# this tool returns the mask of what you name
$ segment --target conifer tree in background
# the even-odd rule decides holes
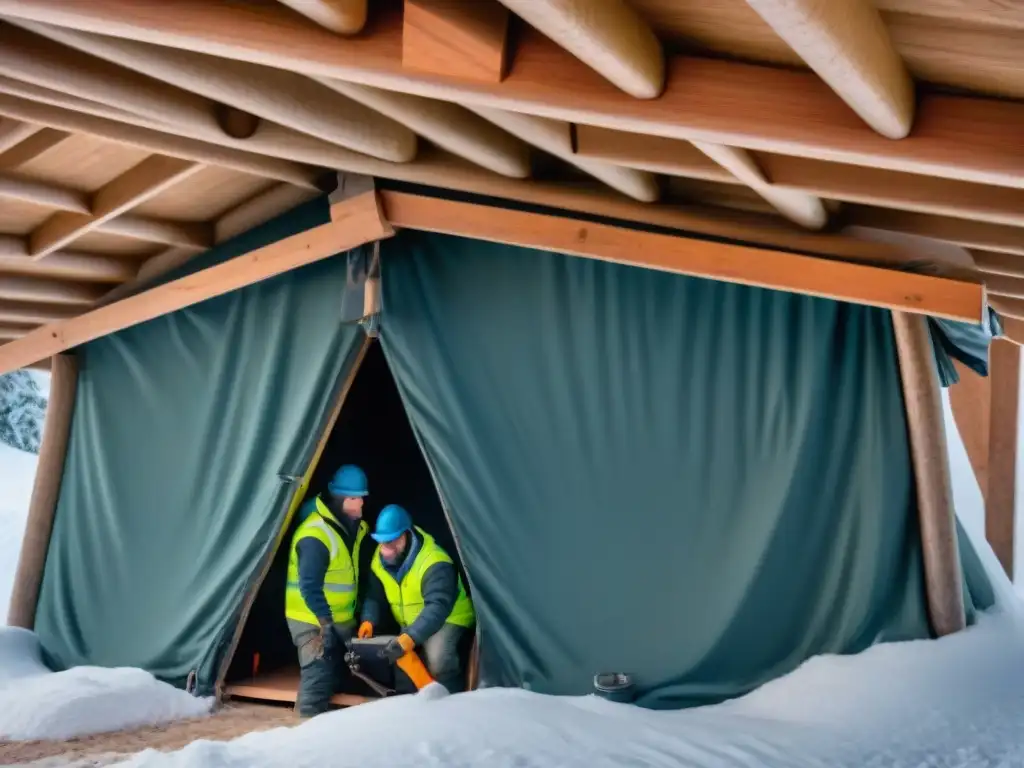
[[[38,453],[40,445],[43,424],[47,402],[37,382],[28,371],[21,370],[0,376],[0,441],[15,448],[33,453]]]

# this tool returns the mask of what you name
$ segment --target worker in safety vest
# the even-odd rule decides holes
[[[300,522],[292,537],[287,576],[285,612],[292,638],[297,648],[301,674],[296,708],[300,717],[312,717],[327,710],[332,696],[348,672],[344,663],[345,645],[355,632],[361,554],[370,548],[362,545],[369,528],[362,518],[364,500],[368,493],[367,477],[361,468],[346,464],[336,471],[327,488],[327,493],[316,496],[308,516]]]
[[[371,637],[380,620],[384,607],[388,606],[401,632],[384,650],[384,656],[394,664],[409,650],[421,648],[427,668],[433,677],[453,694],[464,689],[464,682],[458,647],[462,638],[475,622],[475,611],[453,560],[430,534],[412,523],[409,513],[402,506],[391,504],[380,511],[372,537],[378,544],[370,566],[373,576],[369,580],[358,632],[360,638]],[[412,682],[399,669],[396,673],[396,688],[409,690]]]

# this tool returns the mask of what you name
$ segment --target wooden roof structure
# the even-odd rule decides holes
[[[906,261],[913,253],[850,234],[850,226],[937,239],[971,250],[973,275],[1004,318],[1009,337],[1024,341],[1024,167],[1024,3],[987,0],[798,0],[360,0],[0,0],[0,344],[111,302],[139,284],[323,191],[323,178],[344,171],[619,219],[834,259]]]

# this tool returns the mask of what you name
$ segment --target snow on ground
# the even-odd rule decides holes
[[[0,443],[0,624],[5,623],[9,599],[13,585],[18,556],[24,531],[33,482],[36,470],[37,456]]]
[[[0,740],[65,739],[80,735],[125,729],[206,715],[212,707],[213,698],[200,699],[155,679],[152,675],[139,669],[84,667],[53,673],[42,663],[40,643],[34,633],[19,628],[1,627],[0,632]]]

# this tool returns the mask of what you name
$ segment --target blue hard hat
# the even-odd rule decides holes
[[[371,535],[374,540],[381,543],[391,542],[399,538],[402,534],[411,529],[412,523],[410,515],[401,505],[391,504],[383,508],[377,518],[375,530]]]
[[[342,465],[335,473],[328,486],[328,490],[332,495],[342,497],[362,497],[368,495],[368,482],[366,474],[360,467],[353,465]]]

